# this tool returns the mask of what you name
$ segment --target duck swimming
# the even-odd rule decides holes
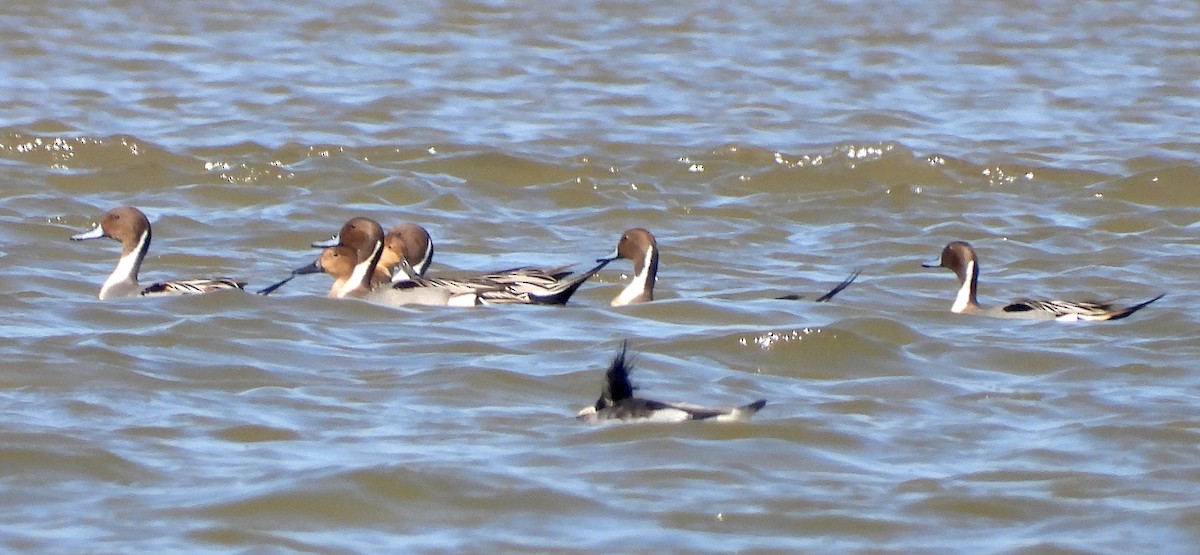
[[[927,268],[947,268],[954,272],[959,280],[959,289],[951,309],[953,313],[982,315],[997,318],[1034,320],[1089,321],[1118,320],[1129,316],[1163,297],[1165,293],[1146,301],[1127,307],[1118,306],[1111,302],[1020,299],[1001,306],[984,307],[979,304],[976,297],[979,272],[978,256],[972,246],[965,241],[952,241],[945,246],[938,262],[922,264]]]
[[[71,240],[78,241],[105,238],[114,239],[121,243],[122,251],[115,268],[101,287],[98,296],[101,300],[140,296],[171,296],[201,294],[225,290],[243,290],[247,283],[229,278],[187,279],[156,282],[144,288],[139,285],[138,276],[142,263],[149,251],[152,236],[150,222],[143,212],[131,205],[112,209],[105,214],[98,226],[90,231],[71,236]]]
[[[634,393],[636,387],[629,381],[629,373],[634,369],[627,355],[627,342],[623,341],[620,349],[606,372],[601,394],[596,403],[577,412],[577,419],[591,423],[610,420],[660,422],[679,422],[691,420],[742,421],[749,419],[766,405],[767,400],[763,399],[738,407],[730,408],[709,408],[690,404],[668,403],[636,397]]]

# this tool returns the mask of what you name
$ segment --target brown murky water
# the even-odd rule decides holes
[[[519,4],[495,2],[321,4],[250,2],[168,5],[12,3],[0,10],[0,183],[1,398],[0,543],[7,551],[626,552],[1187,552],[1200,540],[1198,309],[1200,10],[1188,3],[850,3],[657,6],[610,2]],[[353,214],[426,225],[438,243],[434,270],[588,263],[610,252],[623,229],[642,225],[657,234],[663,255],[656,303],[620,309],[607,306],[629,276],[629,262],[614,263],[561,308],[397,309],[326,299],[327,278],[307,275],[269,298],[241,294],[104,303],[94,296],[117,256],[116,243],[66,241],[122,203],[140,206],[156,226],[144,279],[236,274],[261,288],[316,255],[307,242],[328,237]],[[971,240],[982,258],[981,301],[999,302],[1023,295],[1163,300],[1120,323],[1078,324],[993,321],[952,315],[953,274],[919,268],[952,239]],[[584,426],[570,417],[598,394],[602,370],[625,337],[639,355],[636,379],[647,397],[715,404],[770,400],[754,422],[734,424]],[[819,294],[858,267],[863,277],[830,304],[770,300],[779,293]]]

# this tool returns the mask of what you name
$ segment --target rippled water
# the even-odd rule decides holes
[[[1200,539],[1196,236],[1199,225],[1200,10],[1190,3],[945,2],[643,5],[631,2],[354,4],[250,2],[10,4],[0,10],[0,142],[1,320],[0,544],[7,551],[630,552],[1186,552]],[[325,276],[304,276],[269,298],[236,294],[121,302],[94,299],[119,250],[112,241],[66,241],[123,203],[139,206],[151,216],[156,238],[142,278],[236,275],[261,288],[316,256],[307,243],[330,236],[351,215],[424,224],[438,242],[434,270],[587,263],[610,252],[623,229],[640,225],[654,231],[664,254],[655,303],[612,310],[607,303],[628,279],[629,262],[618,262],[584,286],[567,307],[402,310],[324,298]],[[951,239],[971,240],[982,258],[981,301],[994,303],[1025,295],[1162,300],[1120,323],[1076,324],[996,321],[951,315],[954,275],[920,268]],[[625,337],[638,355],[637,380],[645,396],[726,406],[765,397],[770,404],[749,424],[585,426],[570,417],[597,396],[604,367]],[[861,279],[830,304],[770,300],[781,293],[819,294],[859,267]]]

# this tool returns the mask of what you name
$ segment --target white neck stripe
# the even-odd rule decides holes
[[[382,241],[377,241],[370,257],[366,260],[356,265],[349,279],[346,286],[339,297],[343,296],[361,285],[370,290],[370,274],[378,260],[378,256],[382,248]]]
[[[650,267],[650,263],[654,255],[654,247],[649,247],[635,268],[636,272],[631,281],[626,287],[612,302],[612,306],[623,306],[629,304],[647,291],[648,286],[652,287],[654,285],[649,281],[655,277],[651,276]]]
[[[952,313],[961,313],[966,310],[970,303],[974,293],[972,290],[975,261],[969,261],[965,269],[965,274],[966,278],[962,281],[954,303],[951,309]]]
[[[100,298],[106,298],[113,288],[123,284],[131,284],[136,288],[138,281],[138,272],[143,258],[145,246],[149,233],[144,231],[135,247],[128,254],[122,255],[113,271],[103,284],[100,293]]]

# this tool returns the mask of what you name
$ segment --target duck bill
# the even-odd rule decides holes
[[[324,268],[320,265],[320,259],[319,259],[312,263],[296,269],[292,273],[292,277],[309,274],[320,273],[324,272]]]
[[[601,258],[596,259],[596,262],[602,262],[606,264],[620,258],[619,249],[615,249],[609,256]]]
[[[596,273],[612,262],[616,258],[601,258],[596,260],[597,265],[590,270],[586,273],[588,276],[592,275]]]
[[[929,262],[923,263],[920,265],[924,268],[939,268],[942,266],[939,260],[935,262]]]
[[[316,241],[311,243],[311,247],[316,248],[327,248],[339,246],[340,242],[340,238],[339,235],[333,235],[330,239],[322,241]]]
[[[320,264],[319,258],[314,262],[292,271],[292,275],[268,287],[258,291],[258,294],[265,296],[270,294],[298,276],[307,274],[320,273],[324,271]]]
[[[105,237],[104,229],[100,226],[98,226],[89,231],[71,236],[70,239],[76,241],[96,239]]]

